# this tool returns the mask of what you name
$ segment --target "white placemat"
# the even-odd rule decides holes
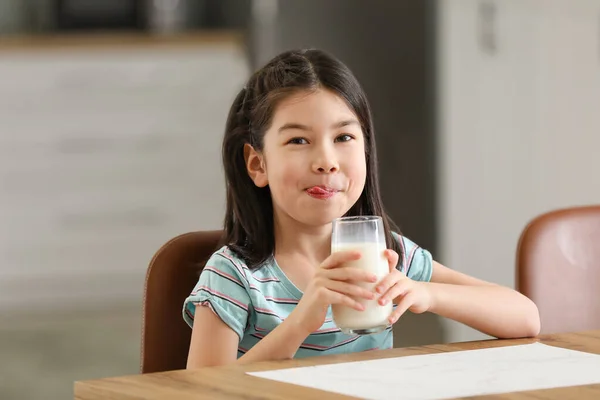
[[[402,357],[386,359],[248,373],[254,376],[372,400],[390,399],[432,400],[500,393],[600,383],[600,355],[570,350],[537,343],[533,344]]]

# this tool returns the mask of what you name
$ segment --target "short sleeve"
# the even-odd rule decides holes
[[[398,242],[403,253],[397,267],[398,269],[411,279],[417,281],[429,282],[431,279],[433,268],[433,259],[430,252],[422,248],[409,239],[394,232],[393,235]]]
[[[193,326],[196,306],[201,305],[208,307],[242,339],[249,318],[250,300],[248,290],[249,286],[242,265],[230,255],[221,250],[212,255],[206,264],[190,296],[186,298],[183,308],[183,317],[186,323],[191,327]]]

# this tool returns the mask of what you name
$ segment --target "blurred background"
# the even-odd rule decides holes
[[[382,191],[387,209],[404,234],[431,251],[436,259],[452,268],[514,288],[514,258],[520,232],[535,215],[559,208],[600,202],[600,0],[476,0],[403,2],[355,0],[0,0],[0,399],[72,398],[72,381],[138,373],[143,282],[148,262],[159,247],[172,237],[188,231],[219,229],[224,214],[224,186],[219,152],[226,116],[231,102],[251,72],[279,52],[294,47],[318,47],[332,52],[353,70],[364,87],[372,105],[380,157]],[[484,337],[473,330],[430,315],[405,315],[395,330],[397,346],[472,340]]]

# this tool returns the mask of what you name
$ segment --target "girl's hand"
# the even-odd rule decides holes
[[[395,251],[389,249],[385,251],[385,255],[388,260],[390,272],[375,288],[378,298],[379,304],[383,305],[392,300],[397,306],[388,319],[391,324],[395,323],[406,310],[419,314],[428,311],[431,306],[432,297],[426,282],[422,282],[414,281],[406,276],[396,268],[399,256]]]
[[[373,284],[377,281],[377,277],[370,272],[353,267],[343,266],[347,262],[357,260],[362,256],[357,251],[334,252],[321,264],[313,278],[305,290],[301,300],[289,317],[294,319],[298,326],[305,331],[307,336],[321,327],[325,320],[328,309],[331,304],[342,304],[360,311],[364,310],[362,304],[352,298],[375,299],[376,294],[371,291],[361,287],[358,283],[365,282]]]

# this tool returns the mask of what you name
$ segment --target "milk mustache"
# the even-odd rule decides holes
[[[389,325],[388,319],[393,309],[392,300],[382,307],[378,302],[380,295],[375,292],[375,298],[371,300],[360,298],[355,299],[365,307],[364,311],[359,311],[355,309],[344,305],[334,304],[332,306],[333,318],[335,323],[342,331],[355,330],[361,330],[379,327],[383,329]],[[347,266],[358,268],[369,271],[377,277],[377,281],[373,283],[361,281],[356,283],[360,286],[370,291],[374,292],[375,287],[385,276],[389,274],[389,265],[384,253],[386,245],[375,242],[363,242],[361,243],[345,243],[336,245],[332,245],[332,252],[347,251],[357,251],[361,253],[361,258],[355,261],[347,262]]]

